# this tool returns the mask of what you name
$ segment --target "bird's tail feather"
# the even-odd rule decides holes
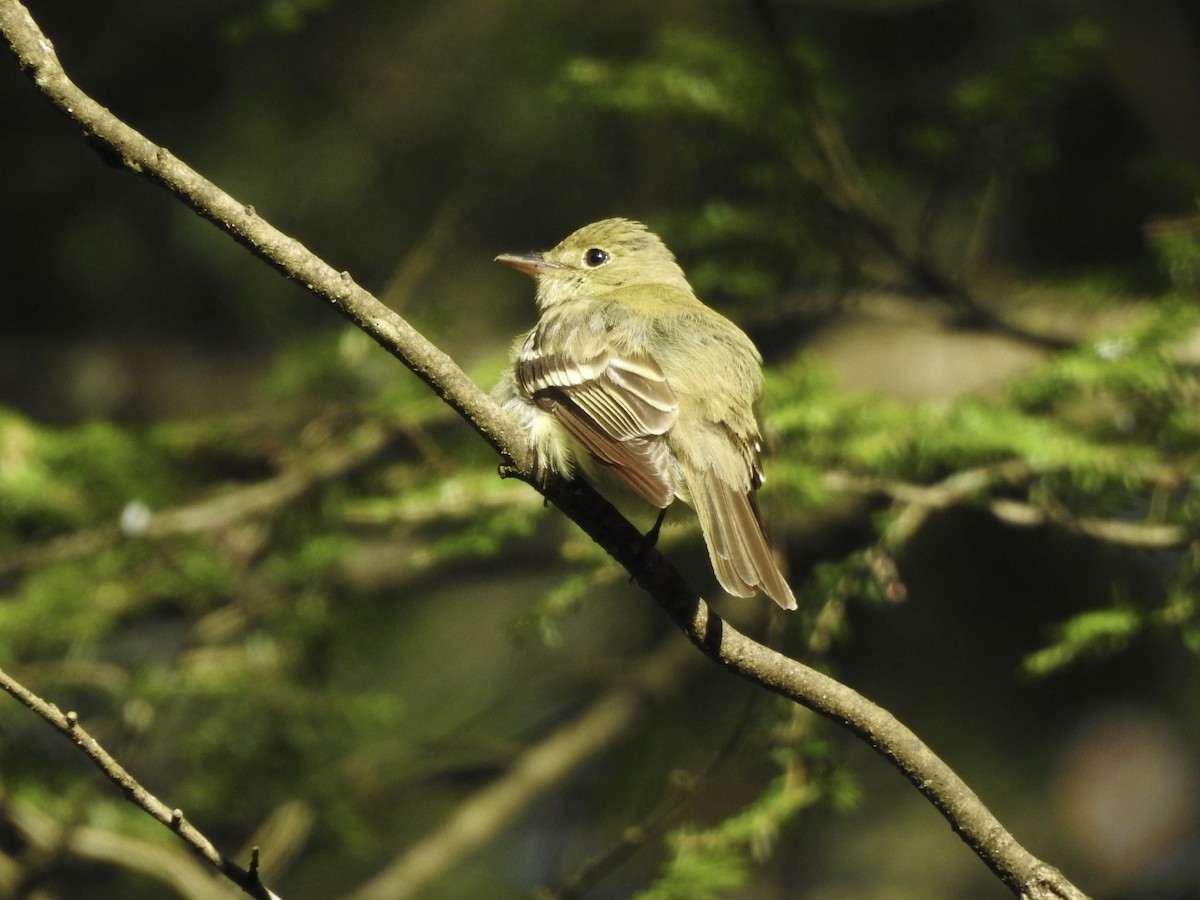
[[[792,591],[776,564],[751,492],[742,492],[725,483],[711,471],[686,471],[689,498],[697,514],[715,573],[722,587],[733,596],[752,597],[760,590],[769,596],[782,608],[792,610],[796,608],[796,601]]]

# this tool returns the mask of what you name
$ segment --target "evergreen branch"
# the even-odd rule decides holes
[[[1059,872],[1024,849],[953,771],[894,716],[837,681],[748,638],[719,618],[657,551],[647,551],[642,535],[584,482],[554,481],[540,487],[543,493],[633,575],[701,651],[732,672],[811,709],[851,730],[897,767],[928,798],[969,846],[1014,893],[1036,900],[1080,900],[1085,896]],[[93,143],[108,150],[128,169],[159,184],[276,269],[326,301],[404,363],[442,399],[467,420],[504,461],[502,472],[533,483],[530,443],[513,421],[441,350],[353,281],[347,272],[339,272],[172,155],[128,126],[73,84],[63,70],[48,39],[18,0],[0,0],[0,27],[21,65],[50,102],[81,128]],[[148,811],[173,829],[200,838],[199,833],[156,801]],[[238,884],[258,884],[213,851],[203,857]],[[43,716],[67,735],[81,736],[78,724],[49,706]],[[115,780],[128,792],[135,783],[126,775]]]
[[[1048,524],[1060,526],[1070,531],[1105,542],[1140,549],[1174,549],[1185,547],[1193,538],[1186,529],[1172,524],[1138,522],[1090,517],[1074,517],[1046,510],[1031,503],[1001,499],[989,502],[988,508],[1000,521],[1023,527],[1035,527]]]
[[[13,550],[0,560],[0,577],[43,565],[78,559],[95,553],[124,539],[156,541],[178,536],[219,531],[248,518],[265,516],[305,495],[321,484],[341,477],[365,464],[382,449],[392,434],[375,424],[367,424],[353,432],[337,447],[316,452],[274,476],[197,502],[159,511],[127,507],[118,523],[83,529]]]
[[[143,786],[80,725],[75,712],[63,713],[55,706],[34,693],[0,668],[0,689],[13,697],[74,743],[131,802],[177,834],[189,849],[248,895],[259,900],[279,900],[278,896],[265,887],[259,878],[257,849],[252,850],[250,868],[244,869],[221,855],[207,838],[185,818],[181,810],[169,808]]]
[[[1021,527],[1052,525],[1108,543],[1143,549],[1174,549],[1187,545],[1193,537],[1184,527],[1170,524],[1139,522],[1083,516],[1072,516],[1059,510],[1049,510],[1032,502],[1004,498],[981,500],[990,490],[1027,481],[1032,473],[1022,460],[960,471],[933,485],[925,485],[858,476],[838,471],[826,473],[823,483],[827,489],[841,493],[880,494],[907,506],[888,528],[887,543],[894,545],[904,543],[927,518],[930,513],[959,506],[978,504],[1002,522]]]
[[[320,484],[339,479],[369,462],[396,434],[404,434],[428,464],[445,471],[448,467],[445,455],[439,452],[423,426],[402,416],[382,430],[375,422],[363,426],[341,439],[338,445],[309,455],[273,477],[197,502],[159,511],[141,509],[119,523],[84,528],[40,542],[27,544],[0,557],[0,577],[42,566],[87,557],[128,538],[156,541],[182,535],[219,531],[247,518],[265,516],[314,490]],[[455,198],[446,202],[423,239],[407,253],[384,290],[393,305],[404,305],[446,241],[462,204]]]

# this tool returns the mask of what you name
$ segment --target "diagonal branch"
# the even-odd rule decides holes
[[[80,725],[74,712],[64,713],[23,686],[4,670],[0,670],[0,689],[8,693],[77,745],[124,794],[126,798],[164,825],[176,832],[188,847],[202,860],[210,865],[250,896],[262,900],[280,900],[260,882],[257,870],[257,850],[253,851],[250,869],[243,869],[221,855],[206,837],[185,818],[180,810],[169,808],[143,786]]]
[[[943,813],[954,829],[1012,892],[1036,900],[1081,900],[1086,896],[1053,868],[1034,857],[995,818],[968,786],[902,723],[843,684],[746,637],[719,618],[657,551],[647,552],[640,533],[584,483],[554,481],[542,488],[544,494],[631,573],[698,648],[725,668],[849,728],[891,762]],[[437,395],[464,417],[503,458],[506,473],[530,481],[531,451],[527,439],[499,407],[446,355],[344,273],[338,272],[254,212],[118,119],[73,84],[63,70],[49,41],[18,0],[0,0],[0,27],[20,63],[46,97],[97,143],[111,148],[126,167],[164,187],[275,268],[331,304],[423,379]],[[49,719],[68,734],[79,734],[78,727],[55,709]],[[214,849],[209,860],[214,866],[226,865]],[[175,819],[154,814],[168,825]],[[127,791],[130,782],[114,779]]]

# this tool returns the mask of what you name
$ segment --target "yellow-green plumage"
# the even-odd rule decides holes
[[[497,388],[497,396],[530,430],[540,470],[572,476],[576,466],[599,488],[612,476],[651,505],[664,510],[677,496],[696,510],[718,581],[731,594],[746,597],[763,590],[785,609],[795,609],[795,599],[773,557],[755,503],[755,492],[762,482],[758,429],[753,407],[762,389],[761,356],[740,328],[698,300],[669,249],[639,222],[609,218],[581,228],[546,253],[501,255],[497,259],[537,278],[538,326],[516,341],[513,370]]]

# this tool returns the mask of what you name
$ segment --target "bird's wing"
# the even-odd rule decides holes
[[[647,502],[664,509],[673,500],[676,484],[665,436],[678,418],[678,401],[660,368],[650,356],[640,353],[617,354],[605,346],[588,355],[575,355],[564,349],[553,349],[543,346],[536,331],[521,350],[516,367],[516,383],[522,392],[556,417],[569,434],[592,456],[607,467]]]

